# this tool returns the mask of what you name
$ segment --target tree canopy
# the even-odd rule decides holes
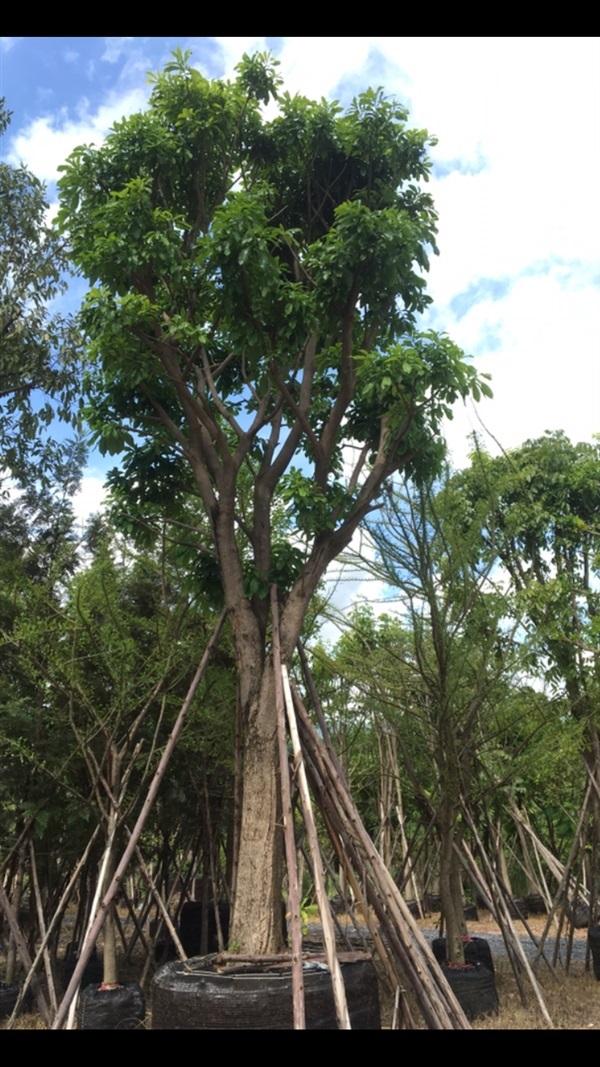
[[[572,444],[563,432],[548,434],[496,459],[477,452],[469,469],[456,477],[465,503],[460,521],[465,525],[482,499],[491,501],[496,517],[493,535],[490,530],[482,543],[482,552],[495,551],[507,571],[522,606],[534,629],[538,652],[545,657],[547,679],[558,688],[564,685],[575,717],[594,721],[599,672],[600,547],[598,518],[600,507],[600,449],[597,442]]]

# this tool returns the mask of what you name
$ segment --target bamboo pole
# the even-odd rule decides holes
[[[338,822],[334,827],[335,834],[342,836],[349,853],[361,858],[370,902],[376,910],[380,922],[387,926],[386,934],[393,938],[403,969],[408,972],[412,986],[428,1025],[436,1029],[470,1029],[469,1023],[437,964],[429,947],[363,826],[354,802],[340,779],[334,762],[330,758],[326,746],[319,737],[298,694],[293,692],[303,732],[303,742],[321,778],[314,786],[320,791],[319,800],[322,804],[326,796]]]
[[[84,970],[93,950],[93,946],[102,926],[106,912],[116,894],[151,810],[172,754],[213,648],[218,639],[226,614],[225,609],[220,616],[189,689],[170,736],[149,789],[147,796],[122,858],[116,869],[110,886],[101,903],[94,921],[88,933],[72,977],[52,1025],[52,1029],[61,1029]]]
[[[312,782],[313,790],[318,797],[323,812],[327,812],[332,828],[332,839],[343,843],[342,857],[347,854],[346,876],[351,884],[354,877],[353,871],[361,872],[367,902],[366,917],[372,933],[378,928],[370,920],[369,905],[375,913],[380,930],[390,947],[398,985],[403,973],[412,988],[424,1018],[431,1029],[452,1029],[454,1025],[452,1008],[449,1013],[436,986],[434,973],[429,974],[419,953],[411,943],[403,926],[402,919],[385,898],[385,891],[379,883],[377,866],[373,864],[356,836],[353,826],[348,824],[346,816],[338,807],[328,789],[326,781],[319,778],[319,772],[315,769],[316,778]],[[440,981],[444,982],[441,972],[431,957]],[[456,1002],[457,1017],[461,1010]]]
[[[20,957],[22,962],[30,973],[32,970],[32,964],[27,947],[19,927],[18,922],[3,886],[0,880],[0,904],[5,914]],[[37,977],[33,974],[31,978],[31,983],[33,987],[39,1011],[47,1025],[50,1025],[51,1017],[46,1000]]]
[[[342,973],[335,947],[335,936],[326,891],[324,873],[303,756],[298,731],[292,695],[286,668],[282,663],[281,670],[284,700],[295,763],[296,772],[309,845],[313,860],[313,869],[315,877],[315,885],[323,929],[326,954],[331,975],[336,1014],[339,1029],[351,1029]]]
[[[30,854],[31,876],[38,918],[39,929],[42,939],[44,943],[46,936],[46,931],[42,899],[38,881],[35,851],[32,838],[29,843],[30,847]],[[46,944],[43,951],[44,964],[50,1001],[50,1008],[53,1014],[57,1008],[56,990],[54,984],[50,955]]]
[[[81,869],[86,863],[93,844],[100,830],[99,824],[93,832],[82,857],[80,858],[60,900],[57,908],[26,977],[18,1000],[11,1016],[6,1025],[6,1029],[11,1029],[19,1009],[21,1002],[32,982],[44,952],[56,927],[70,896]],[[50,1016],[47,1023],[50,1025]]]
[[[24,881],[27,846],[28,842],[24,839],[19,851],[17,869],[13,880],[12,893],[12,905],[16,922],[20,912]],[[15,980],[17,957],[18,942],[11,925],[6,964],[6,982],[11,985]]]
[[[105,881],[111,857],[117,830],[117,823],[116,818],[108,832],[106,844],[98,876],[97,883],[90,911],[88,925],[83,941],[82,952],[88,946],[88,955],[82,967],[81,956],[76,965],[75,970],[68,988],[73,987],[71,997],[67,1022],[67,1029],[72,1029],[74,1023],[78,991],[85,967],[93,949],[107,913],[110,902],[105,910],[100,909],[102,918],[96,929],[93,917],[97,908]],[[81,967],[80,972],[75,982],[77,970]]]
[[[138,845],[136,845],[135,852],[141,871],[149,886],[151,894],[154,898],[161,913],[165,925],[172,939],[181,960],[184,961],[187,957],[178,935],[169,915],[168,911],[161,897],[155,882],[146,864]]]
[[[275,687],[282,810],[289,897],[292,961],[293,1023],[295,1029],[302,1030],[306,1029],[302,950],[302,927],[300,905],[300,895],[297,874],[297,853],[294,835],[294,823],[285,724],[285,699],[283,685],[276,586],[271,586],[271,593],[273,662],[275,677]]]
[[[378,928],[371,922],[368,906],[375,912],[381,933],[389,945],[398,985],[403,973],[412,988],[424,1018],[431,1029],[452,1029],[454,1025],[452,1009],[448,1012],[441,995],[436,987],[434,971],[429,975],[422,959],[411,944],[401,919],[385,898],[385,891],[378,882],[378,869],[374,867],[343,812],[335,802],[333,791],[329,790],[326,778],[322,780],[318,767],[308,760],[315,777],[311,775],[313,791],[318,798],[322,810],[331,826],[332,839],[343,844],[343,849],[337,853],[346,864],[346,875],[349,882],[353,882],[355,870],[361,874],[367,903],[366,920],[372,932]],[[433,966],[437,970],[439,981],[445,982],[431,955]],[[458,1016],[460,1009],[455,1001]]]
[[[542,992],[524,951],[513,924],[509,913],[503,900],[495,875],[482,844],[473,820],[467,808],[463,803],[463,812],[477,846],[488,877],[492,883],[496,881],[496,887],[498,891],[500,907],[505,911],[504,920],[511,934],[511,938],[514,949],[526,972],[544,1018],[550,1027],[553,1028],[553,1023],[546,1006]]]
[[[592,784],[590,780],[588,784],[579,816],[573,842],[565,866],[561,865],[552,854],[545,847],[534,834],[533,830],[527,824],[523,823],[537,845],[553,873],[559,883],[554,899],[553,905],[550,911],[541,937],[536,959],[539,958],[549,932],[550,926],[558,906],[565,898],[572,879],[572,870],[580,845],[580,837],[590,801]]]
[[[484,898],[489,911],[495,918],[499,926],[505,945],[507,954],[523,1005],[526,1005],[526,995],[521,979],[520,969],[521,965],[516,953],[510,931],[504,918],[508,913],[506,906],[500,907],[501,890],[496,882],[494,888],[486,882],[481,873],[466,841],[463,839],[462,845],[461,862]]]

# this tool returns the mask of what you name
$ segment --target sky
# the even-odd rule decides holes
[[[279,60],[285,89],[312,97],[336,98],[346,105],[362,89],[379,86],[410,108],[409,123],[436,136],[430,189],[439,214],[439,257],[433,257],[427,285],[434,302],[423,327],[444,331],[472,357],[477,370],[491,374],[494,399],[458,407],[446,433],[454,466],[465,465],[470,448],[469,433],[476,429],[489,452],[513,448],[548,431],[563,429],[573,441],[589,441],[600,428],[600,37],[385,37],[0,37],[0,92],[14,116],[2,152],[11,162],[22,162],[47,183],[50,201],[56,200],[57,168],[79,143],[99,143],[116,120],[144,107],[149,95],[147,71],[161,69],[175,47],[192,50],[192,61],[207,77],[230,77],[244,52],[269,49]],[[83,512],[94,507],[102,492],[102,467],[89,467],[78,507]]]

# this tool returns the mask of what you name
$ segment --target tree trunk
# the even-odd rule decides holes
[[[22,897],[26,857],[26,844],[24,841],[20,850],[18,867],[14,883],[12,901],[11,901],[15,915],[19,922],[19,915]],[[7,985],[15,981],[17,966],[17,945],[14,934],[11,932],[8,946],[6,968],[5,974]]]
[[[235,898],[230,933],[229,950],[258,955],[280,952],[283,946],[281,912],[282,890],[282,855],[281,808],[278,763],[276,711],[273,667],[269,659],[263,672],[259,692],[250,702],[245,719],[245,732],[243,748],[243,788],[241,830]]]
[[[443,913],[446,924],[447,948],[447,957],[452,963],[464,964],[464,947],[461,939],[466,933],[463,908],[459,860],[454,845],[457,835],[457,808],[450,803],[442,804],[440,815],[440,833],[441,839],[440,862],[440,891]]]
[[[464,948],[461,939],[466,933],[463,905],[461,875],[458,856],[454,845],[461,837],[461,828],[459,820],[461,785],[461,773],[456,745],[456,724],[446,709],[439,719],[439,733],[436,759],[440,783],[439,815],[440,849],[440,890],[442,901],[442,908],[447,928],[447,957],[453,963],[464,964]]]
[[[267,637],[263,614],[255,613],[250,602],[245,598],[236,602],[230,613],[234,640],[242,725],[243,787],[239,854],[229,942],[230,951],[260,955],[279,953],[283,947],[282,914],[283,845],[274,669],[271,654],[267,650]],[[308,582],[301,592],[289,597],[280,617],[281,662],[288,669],[298,640],[313,586]]]

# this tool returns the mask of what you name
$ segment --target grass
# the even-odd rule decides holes
[[[545,965],[536,967],[536,976],[540,984],[548,1012],[556,1029],[600,1029],[600,986],[591,972],[586,973],[583,962],[572,962],[568,975],[560,965],[553,978]],[[500,1003],[500,1011],[498,1015],[475,1021],[472,1025],[475,1029],[498,1030],[548,1029],[548,1025],[541,1013],[534,994],[529,984],[525,985],[526,1005],[522,1003],[514,976],[506,958],[502,958],[495,963],[497,989]]]

